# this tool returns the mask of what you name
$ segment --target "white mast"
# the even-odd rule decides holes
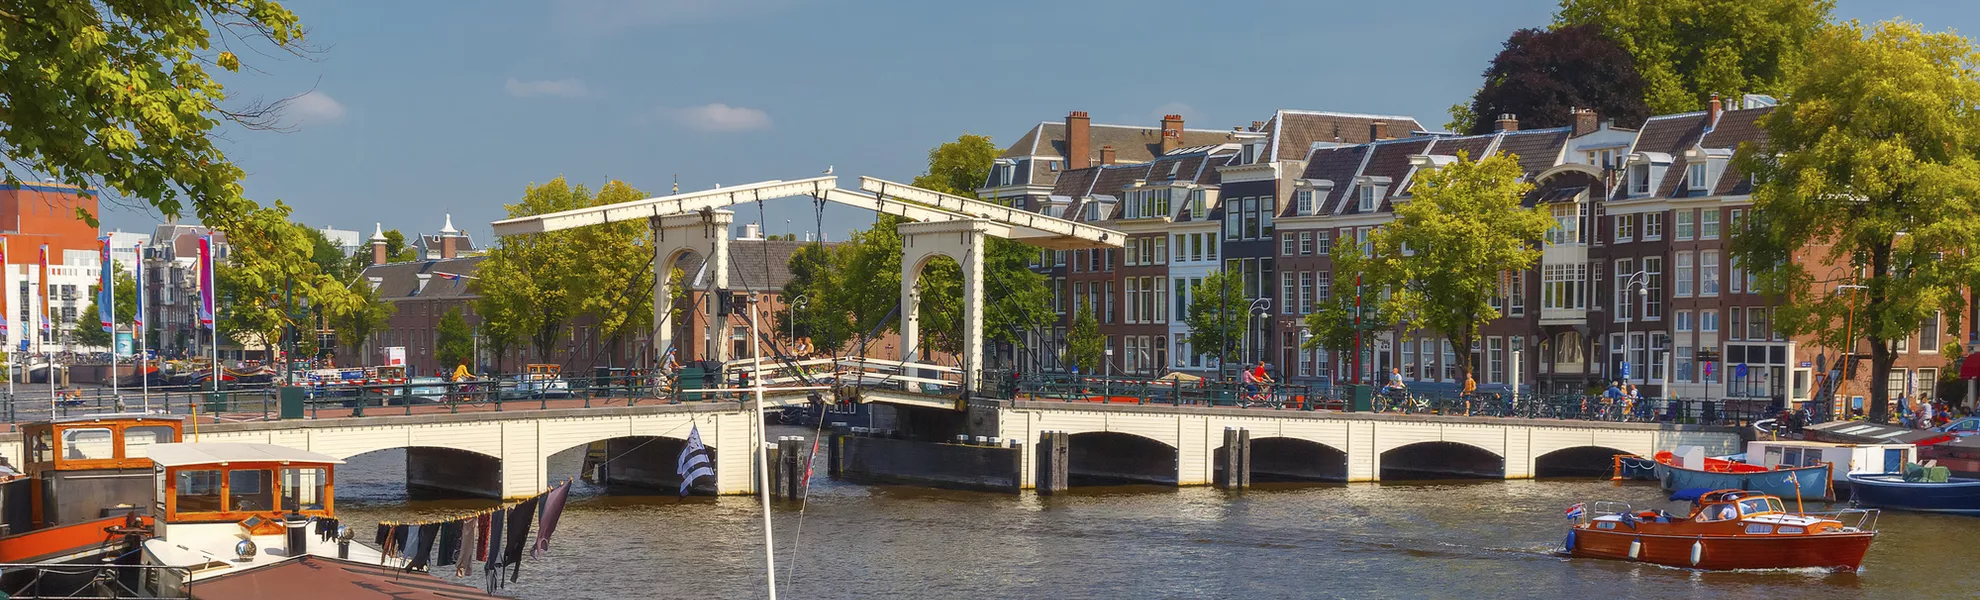
[[[776,600],[776,585],[773,535],[765,427],[762,411],[764,404],[764,392],[760,360],[756,360],[760,353],[760,344],[758,335],[757,294],[751,293],[749,297],[751,336],[751,353],[754,365],[754,372],[752,376],[752,390],[754,397],[754,405],[747,415],[756,432],[755,443],[758,461],[757,468],[759,494],[761,498],[763,511],[763,524],[768,592],[769,600]]]

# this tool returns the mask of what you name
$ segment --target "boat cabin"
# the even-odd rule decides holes
[[[144,506],[152,495],[150,451],[160,445],[178,442],[182,436],[183,416],[156,414],[110,414],[60,418],[51,421],[25,425],[22,430],[25,459],[22,470],[28,476],[31,524],[6,523],[16,532],[104,518]]]
[[[1802,467],[1828,463],[1835,466],[1831,471],[1831,480],[1846,485],[1849,474],[1879,474],[1899,471],[1905,463],[1917,461],[1916,446],[1906,443],[1875,444],[1842,443],[1795,440],[1762,440],[1748,442],[1745,454],[1745,463],[1775,469]]]
[[[307,530],[312,520],[334,518],[334,468],[345,461],[318,453],[267,444],[225,443],[179,443],[151,447],[156,491],[153,502],[157,536],[143,543],[145,564],[178,567],[161,571],[160,592],[168,597],[188,583],[238,572],[310,554],[337,556],[336,541]],[[377,552],[352,544],[372,561],[377,561]]]

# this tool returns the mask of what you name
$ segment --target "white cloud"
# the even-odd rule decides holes
[[[286,100],[283,105],[284,110],[295,124],[331,122],[341,118],[346,111],[343,105],[322,91],[314,90]]]
[[[732,132],[770,129],[772,125],[772,118],[762,110],[743,107],[733,107],[718,102],[705,105],[679,108],[660,107],[656,112],[663,120],[685,127],[708,132]]]
[[[575,78],[569,78],[553,80],[533,80],[525,81],[510,77],[503,86],[509,95],[516,97],[538,97],[543,96],[569,98],[581,98],[589,95],[590,91],[583,80]]]
[[[553,9],[553,20],[564,29],[583,34],[607,33],[653,25],[705,20],[766,12],[791,4],[796,0],[560,0]]]

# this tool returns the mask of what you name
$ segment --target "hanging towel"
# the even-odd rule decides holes
[[[461,522],[460,533],[460,538],[457,545],[458,557],[455,570],[455,577],[467,577],[477,556],[480,524],[483,522],[481,517],[472,517]]]
[[[490,533],[488,538],[486,563],[484,567],[484,571],[499,571],[502,565],[503,536],[508,514],[508,509],[498,509],[489,516],[490,524]]]
[[[437,551],[434,564],[438,566],[451,566],[456,562],[463,528],[461,521],[452,521],[441,524],[437,546]]]
[[[481,514],[476,517],[476,541],[474,545],[475,559],[479,561],[486,561],[488,557],[488,544],[490,524],[490,514]]]
[[[425,570],[428,566],[440,531],[441,525],[436,522],[418,526],[416,536],[418,541],[413,550],[411,560],[406,567],[407,571]]]
[[[510,512],[510,522],[507,528],[507,539],[504,551],[504,567],[511,567],[509,582],[515,582],[519,576],[522,552],[527,541],[532,519],[534,518],[540,498],[533,498],[524,501]]]
[[[537,537],[536,542],[531,550],[531,558],[541,559],[549,545],[550,540],[567,500],[570,483],[568,481],[547,493],[541,504]]]

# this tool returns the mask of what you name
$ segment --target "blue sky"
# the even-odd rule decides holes
[[[374,221],[409,233],[439,230],[444,213],[480,241],[527,185],[561,176],[593,186],[615,177],[653,194],[664,193],[677,174],[683,190],[815,175],[831,164],[847,186],[862,174],[904,181],[923,170],[927,149],[967,131],[1007,144],[1032,124],[1086,109],[1099,122],[1155,124],[1163,113],[1181,113],[1191,127],[1224,128],[1266,118],[1276,107],[1406,114],[1434,127],[1447,120],[1445,109],[1477,88],[1480,71],[1511,30],[1547,24],[1557,3],[1550,0],[1363,2],[1007,2],[770,0],[587,0],[439,2],[291,0],[320,54],[308,59],[243,56],[259,73],[242,72],[224,80],[236,98],[282,98],[310,91],[289,110],[292,133],[232,132],[224,148],[246,171],[249,196],[264,202],[282,198],[304,223],[370,232]],[[1933,29],[1980,30],[1980,7],[1960,0],[1841,0],[1838,17],[1877,20],[1902,15]],[[766,206],[769,233],[811,229],[809,201],[784,200]],[[825,219],[832,240],[871,221],[870,213],[835,208]],[[147,230],[158,218],[138,211],[109,209],[106,226]],[[738,206],[738,223],[757,220],[757,209]]]

